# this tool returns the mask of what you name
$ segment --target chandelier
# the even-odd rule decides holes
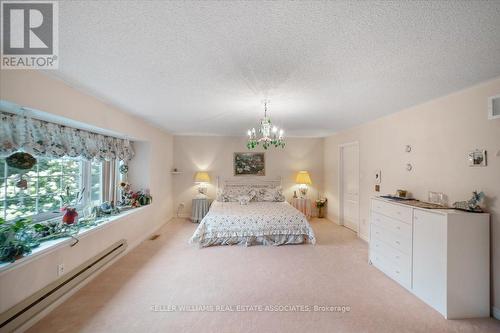
[[[269,102],[269,100],[264,100],[264,118],[261,119],[258,133],[257,134],[255,127],[247,131],[248,138],[247,147],[249,149],[254,149],[261,144],[263,148],[267,150],[271,146],[285,148],[285,142],[283,136],[284,132],[283,129],[278,129],[278,127],[272,125],[271,120],[267,115],[267,105]]]

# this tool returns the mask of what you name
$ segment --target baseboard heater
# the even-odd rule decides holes
[[[11,308],[0,315],[0,332],[11,332],[35,316],[99,269],[111,261],[126,249],[127,245],[126,240],[120,240],[74,269],[42,289]]]

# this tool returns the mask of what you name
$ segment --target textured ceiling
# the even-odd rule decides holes
[[[500,1],[350,2],[210,2],[124,1],[61,1],[60,6],[60,70],[49,73],[108,102],[177,134],[243,135],[247,128],[255,126],[262,115],[261,99],[271,98],[270,112],[273,121],[284,128],[288,136],[322,136],[408,107],[500,75]]]

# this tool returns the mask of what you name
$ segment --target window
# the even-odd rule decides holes
[[[60,214],[61,202],[60,195],[66,193],[67,188],[74,197],[82,188],[86,188],[84,196],[85,201],[82,205],[89,203],[98,205],[102,199],[102,186],[101,182],[102,176],[101,162],[91,162],[76,158],[38,158],[37,163],[32,169],[20,171],[9,167],[3,158],[0,158],[0,216],[7,221],[22,217],[31,217],[38,221],[50,218]]]
[[[96,204],[100,204],[102,201],[102,192],[103,188],[102,181],[102,163],[91,162],[90,165],[91,174],[90,179],[90,199],[91,203]]]

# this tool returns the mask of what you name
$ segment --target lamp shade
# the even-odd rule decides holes
[[[299,184],[304,184],[311,185],[312,183],[310,176],[308,172],[309,171],[299,171],[296,177],[296,183]]]
[[[199,183],[203,183],[210,182],[210,178],[207,172],[201,171],[197,171],[195,175],[195,182]]]

